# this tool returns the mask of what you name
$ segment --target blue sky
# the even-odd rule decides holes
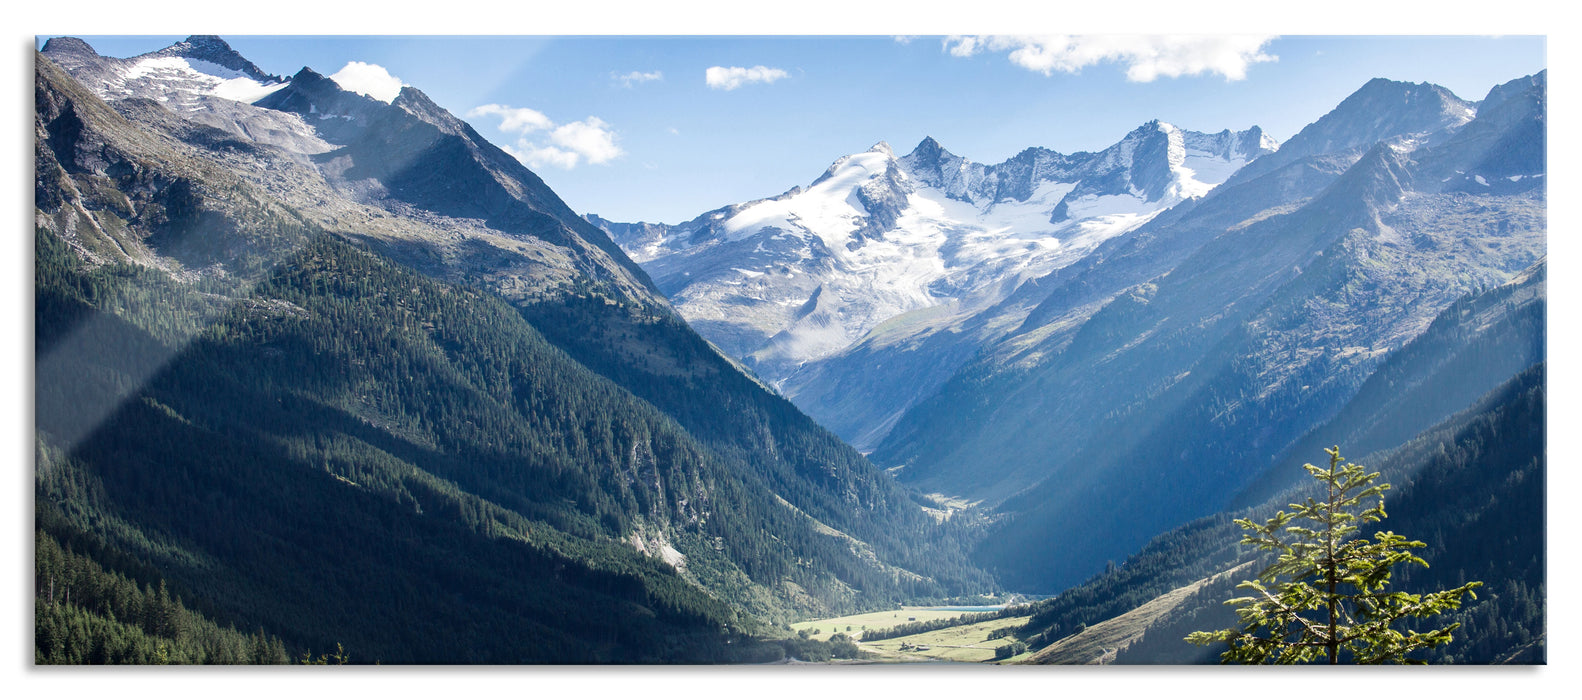
[[[930,36],[817,36],[301,37],[227,36],[231,45],[266,71],[288,75],[305,66],[330,75],[353,61],[375,64],[474,125],[486,137],[522,158],[575,209],[616,220],[678,223],[721,205],[769,196],[812,181],[836,158],[886,140],[901,154],[930,134],[953,152],[979,162],[998,162],[1031,145],[1067,152],[1102,149],[1151,118],[1204,132],[1260,126],[1282,142],[1373,77],[1442,84],[1466,99],[1481,99],[1492,85],[1546,68],[1543,37],[1197,37],[1165,59],[1138,58],[1158,51],[1162,38],[1049,41]],[[123,57],[161,48],[183,37],[86,37],[101,53]],[[741,81],[706,80],[709,70]]]

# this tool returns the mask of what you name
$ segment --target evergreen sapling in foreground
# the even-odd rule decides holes
[[[1361,664],[1426,662],[1407,656],[1414,651],[1449,643],[1459,623],[1427,631],[1406,630],[1401,622],[1459,608],[1463,595],[1471,595],[1482,582],[1470,582],[1449,590],[1422,595],[1387,590],[1393,566],[1403,563],[1429,565],[1409,550],[1426,546],[1386,530],[1369,537],[1356,536],[1363,525],[1384,520],[1383,495],[1390,484],[1373,482],[1380,474],[1343,460],[1337,447],[1328,449],[1329,467],[1303,466],[1324,488],[1324,501],[1311,497],[1261,524],[1242,518],[1235,522],[1248,532],[1241,543],[1278,553],[1278,559],[1253,580],[1238,584],[1251,595],[1225,601],[1237,607],[1239,627],[1191,634],[1185,640],[1202,646],[1224,641],[1231,647],[1220,656],[1224,663],[1304,663],[1323,658],[1333,665],[1344,660]],[[1378,504],[1364,507],[1375,498]]]

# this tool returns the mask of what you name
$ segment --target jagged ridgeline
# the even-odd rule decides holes
[[[746,375],[685,326],[626,256],[526,170],[410,87],[389,104],[343,91],[308,71],[286,80],[257,73],[267,97],[250,104],[205,94],[206,73],[177,66],[251,66],[217,39],[194,37],[160,54],[168,73],[122,71],[139,60],[101,57],[83,42],[52,40],[36,61],[35,223],[38,601],[50,620],[37,647],[39,661],[272,661],[344,649],[354,662],[654,662],[755,660],[764,651],[750,641],[774,620],[993,590],[993,582],[965,559],[972,524],[961,517],[941,523],[865,459]],[[477,185],[483,200],[447,199],[422,164]],[[126,601],[51,572],[97,568],[101,590],[137,589],[137,620]],[[139,91],[157,80],[190,109],[180,117]],[[108,103],[67,71],[125,90]],[[347,118],[307,122],[296,112],[334,108]]]

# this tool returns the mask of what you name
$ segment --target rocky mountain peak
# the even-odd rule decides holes
[[[1309,125],[1283,144],[1270,157],[1260,158],[1236,174],[1235,181],[1246,181],[1311,156],[1350,153],[1352,158],[1358,156],[1380,142],[1394,139],[1441,138],[1449,131],[1467,124],[1476,114],[1475,103],[1463,100],[1445,88],[1429,83],[1412,83],[1376,78],[1367,82],[1328,113]]]
[[[467,130],[466,125],[449,112],[431,100],[426,94],[411,86],[403,86],[397,97],[391,104],[436,127],[447,133],[460,135]]]
[[[1541,92],[1547,89],[1547,70],[1494,86],[1485,98],[1478,105],[1479,116],[1496,109],[1510,99],[1535,89]]]
[[[220,37],[211,35],[193,35],[182,41],[147,55],[158,57],[167,56],[200,60],[242,73],[248,77],[261,83],[279,83],[285,80],[282,76],[268,74],[237,52]]]
[[[939,143],[931,136],[925,136],[907,157],[919,159],[937,159],[942,154],[947,153]]]
[[[97,52],[84,40],[74,37],[55,37],[46,41],[41,52],[54,55],[65,54],[77,54],[92,57],[98,57]]]
[[[305,66],[290,79],[289,85],[259,100],[255,105],[269,109],[296,113],[313,120],[323,136],[332,142],[339,142],[345,135],[339,134],[335,127],[344,127],[343,120],[325,121],[331,115],[344,117],[348,120],[355,120],[360,117],[365,118],[385,105],[379,101],[343,89],[333,80]]]
[[[1336,108],[1297,134],[1281,150],[1289,149],[1302,155],[1333,152],[1355,148],[1365,149],[1380,141],[1397,136],[1430,132],[1465,124],[1475,113],[1472,104],[1459,98],[1445,88],[1428,83],[1408,83],[1375,78],[1341,102]]]

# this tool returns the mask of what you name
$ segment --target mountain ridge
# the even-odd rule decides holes
[[[1085,263],[1067,284],[1102,281],[1110,287],[1045,297],[1053,306],[1029,316],[1048,320],[1047,329],[1027,328],[959,373],[941,394],[920,404],[872,455],[919,489],[1005,499],[1003,507],[1027,516],[1003,538],[989,538],[984,558],[1019,567],[1012,552],[1060,532],[1076,533],[1063,559],[1098,568],[1107,556],[1074,551],[1115,541],[1083,535],[1117,526],[1118,514],[1094,513],[1083,502],[1152,503],[1141,515],[1150,520],[1174,509],[1201,515],[1206,501],[1230,497],[1214,484],[1243,484],[1271,465],[1261,461],[1333,414],[1387,354],[1424,330],[1437,312],[1477,285],[1499,285],[1540,258],[1544,247],[1543,192],[1526,179],[1521,190],[1440,191],[1432,162],[1448,149],[1463,154],[1454,134],[1477,121],[1452,123],[1436,134],[1386,138],[1363,150],[1346,140],[1339,155],[1304,156],[1248,176],[1246,168],[1181,216],[1145,226],[1121,245],[1162,247],[1164,265],[1129,271],[1124,257]],[[1542,115],[1531,106],[1500,129],[1524,130]],[[1080,577],[1039,566],[1039,576],[1066,583]],[[1281,182],[1288,172],[1299,172],[1308,183],[1293,191]],[[1153,494],[1117,493],[1121,484],[1142,484]],[[1194,467],[1199,453],[1215,454],[1213,466]],[[1001,568],[1000,574],[1026,587],[1038,577],[1020,578]],[[1227,218],[1193,219],[1219,208]],[[1328,160],[1329,175],[1309,169]],[[1392,85],[1372,82],[1368,94]],[[1533,93],[1526,104],[1542,105]]]
[[[1182,130],[1156,119],[1133,130],[1113,146],[1095,153],[1062,154],[1034,146],[997,165],[981,165],[951,153],[930,135],[901,157],[884,141],[866,151],[837,158],[815,181],[777,196],[718,208],[683,224],[619,224],[588,214],[639,261],[692,325],[846,439],[867,450],[883,436],[888,420],[934,387],[982,344],[1026,311],[1021,305],[1006,306],[990,321],[971,317],[1008,299],[1019,286],[1132,229],[1175,204],[1200,197],[1247,160],[1268,151],[1274,142],[1258,128],[1209,134]],[[899,323],[910,344],[940,348],[908,355],[930,366],[923,384],[913,384],[897,371],[911,361],[872,360],[859,348],[890,345],[884,336]],[[864,380],[874,396],[853,400],[835,395],[838,385]],[[930,319],[919,326],[904,319]]]

